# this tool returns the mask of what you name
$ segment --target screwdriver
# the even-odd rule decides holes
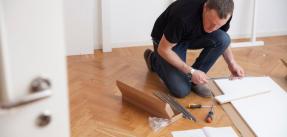
[[[205,119],[205,120],[207,123],[211,123],[212,122],[214,117],[213,106],[212,106]]]
[[[199,104],[189,104],[187,108],[193,109],[200,108],[211,108],[213,106],[206,106]]]

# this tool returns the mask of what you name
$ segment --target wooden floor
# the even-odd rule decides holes
[[[232,126],[238,133],[238,131],[228,116],[218,104],[216,108],[216,117],[213,123],[207,125],[203,120],[208,110],[204,109],[190,110],[199,120],[197,123],[183,119],[178,121],[158,132],[153,132],[149,126],[148,119],[149,115],[127,103],[122,102],[121,95],[115,83],[116,80],[122,80],[138,89],[148,92],[159,91],[168,91],[154,72],[153,74],[147,70],[143,57],[143,53],[146,48],[151,48],[151,46],[146,47],[140,47],[113,49],[113,53],[104,53],[96,50],[94,55],[72,56],[68,57],[69,94],[70,100],[70,108],[71,130],[72,137],[153,137],[158,136],[167,137],[171,136],[170,131],[185,130],[196,128],[200,128],[204,126]],[[283,79],[287,73],[287,68],[280,62],[280,58],[287,59],[287,36],[276,37],[262,38],[265,42],[265,46],[248,48],[238,48],[232,49],[238,63],[244,67],[247,75],[254,76],[270,76],[282,87],[287,91],[287,81]],[[207,75],[211,77],[222,76],[228,76],[229,72],[226,65],[221,57]],[[182,105],[186,105],[190,103],[201,103],[207,105],[211,103],[210,99],[204,99],[192,93],[186,97],[178,100]],[[188,65],[193,62],[200,51],[193,51],[188,53]]]

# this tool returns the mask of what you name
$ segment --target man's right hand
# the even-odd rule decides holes
[[[172,49],[176,44],[177,43],[171,43],[166,39],[164,35],[163,35],[161,39],[158,47],[158,51],[159,55],[163,58],[169,63],[175,67],[179,70],[186,74],[189,72],[190,72],[191,66],[187,65]],[[205,73],[199,70],[197,70],[192,74],[192,78],[191,81],[195,84],[203,84],[207,83],[208,79],[208,78]]]
[[[195,84],[206,84],[208,81],[208,76],[203,72],[199,70],[197,70],[192,74],[191,81]]]

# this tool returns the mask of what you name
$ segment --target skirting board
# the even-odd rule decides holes
[[[249,42],[241,42],[231,43],[231,47],[233,48],[244,47],[248,47],[259,46],[263,46],[264,45],[264,41],[257,41],[253,42],[251,41]]]
[[[113,48],[117,48],[132,47],[138,47],[143,46],[152,45],[152,42],[150,41],[142,41],[140,42],[136,42],[130,43],[132,42],[128,43],[130,42],[117,43],[113,43],[112,46]],[[263,46],[264,45],[264,41],[256,41],[254,42],[251,41],[247,42],[241,42],[231,43],[231,47],[233,48],[242,47],[259,46]]]

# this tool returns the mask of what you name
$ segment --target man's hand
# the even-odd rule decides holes
[[[242,67],[236,63],[235,63],[228,65],[228,67],[230,71],[232,76],[231,75],[231,79],[241,78],[244,77],[245,73]]]
[[[244,77],[245,73],[244,75],[244,71],[242,67],[241,66],[237,64],[234,58],[231,50],[230,47],[228,47],[223,54],[224,59],[228,65],[228,67],[231,73],[231,79],[235,79]]]
[[[192,75],[191,81],[195,84],[206,84],[208,82],[208,78],[206,74],[203,72],[199,70],[196,70]]]

